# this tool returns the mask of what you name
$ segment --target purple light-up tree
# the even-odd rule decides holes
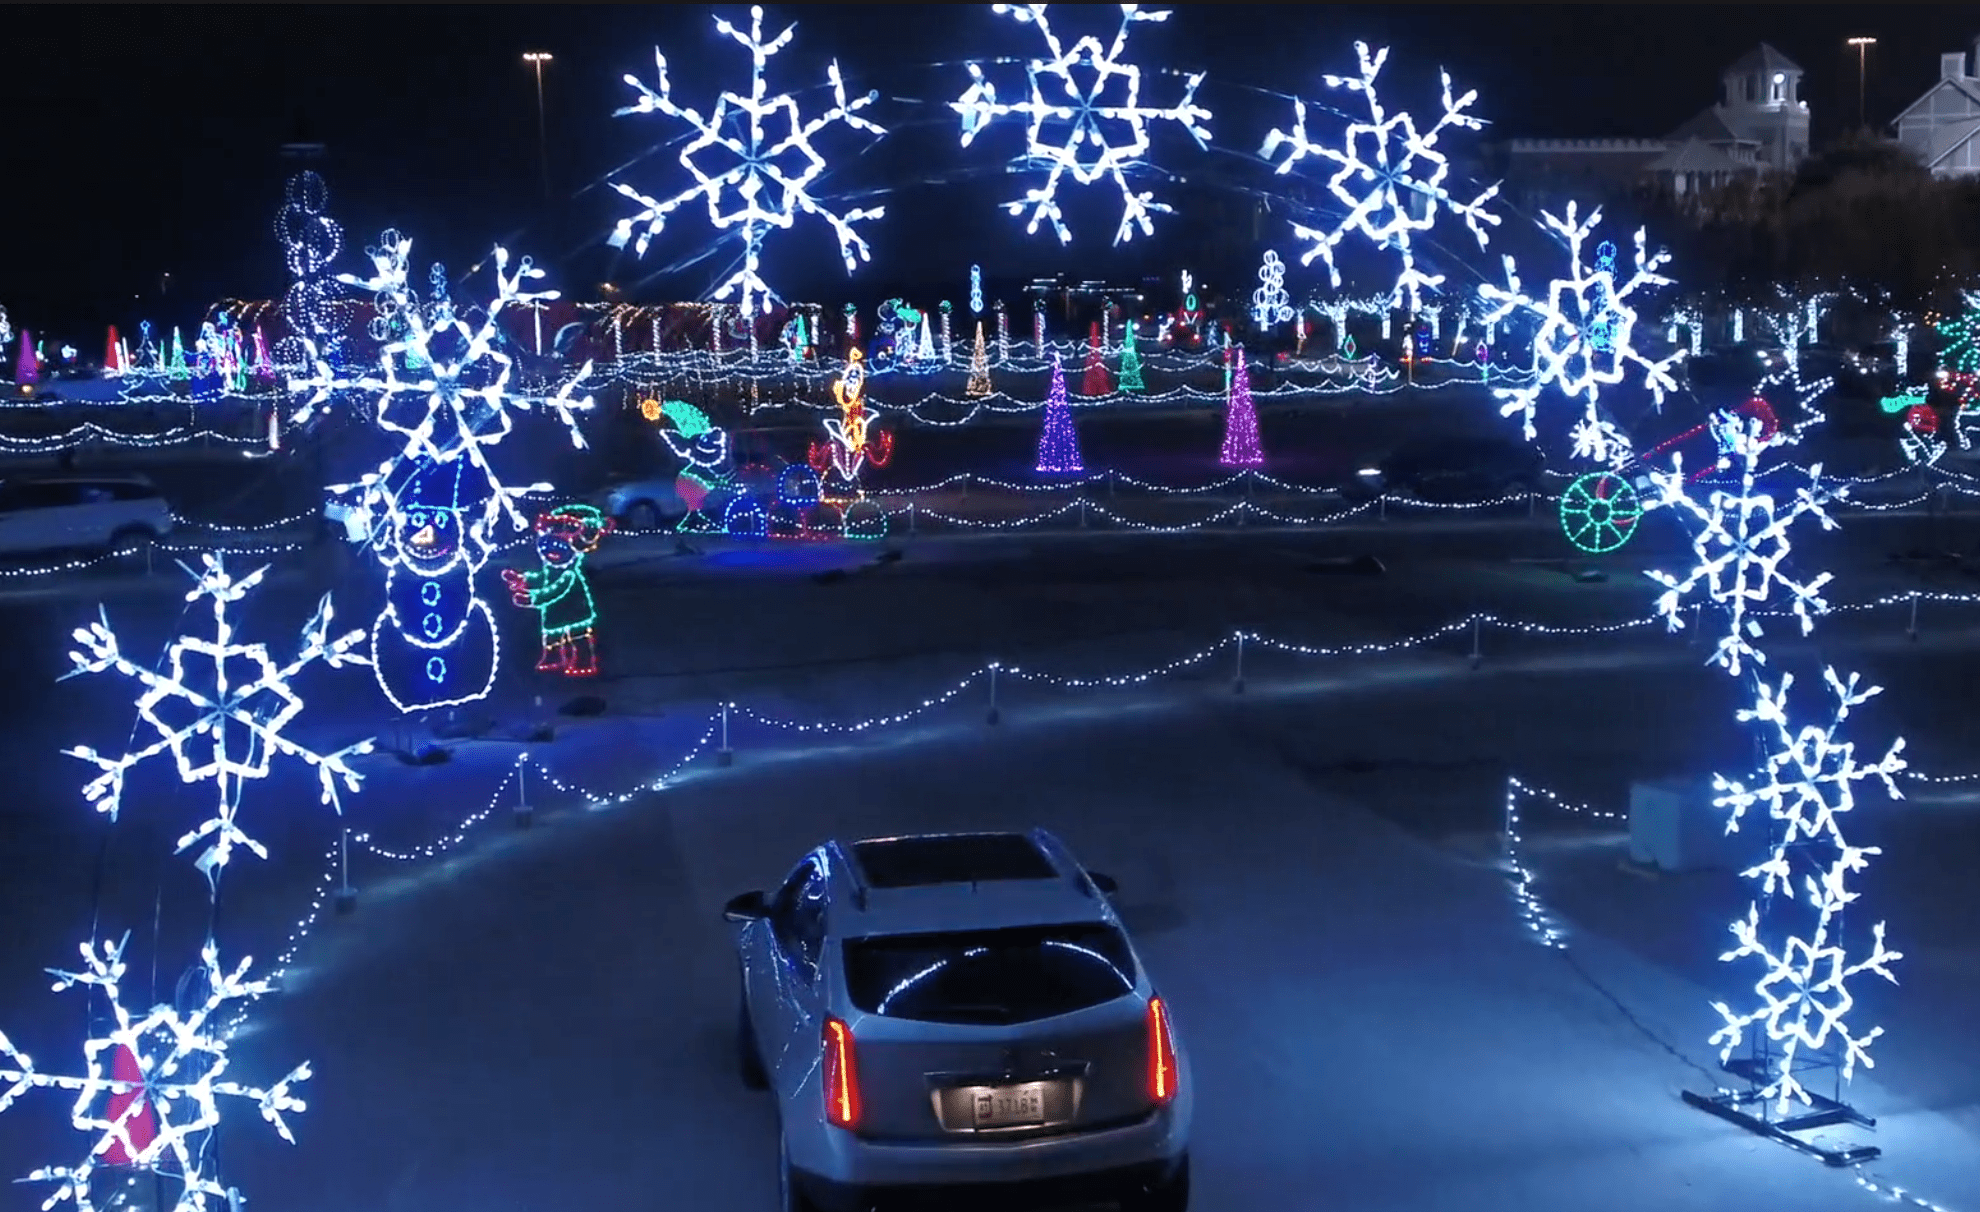
[[[1228,389],[1225,431],[1219,461],[1224,467],[1247,468],[1262,466],[1264,458],[1260,445],[1256,413],[1252,398],[1248,370],[1241,347],[1235,353],[1235,364]]]
[[[1036,471],[1045,474],[1076,474],[1084,471],[1075,428],[1069,404],[1062,365],[1055,356],[1039,446]]]

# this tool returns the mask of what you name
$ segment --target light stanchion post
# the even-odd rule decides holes
[[[1919,610],[1920,594],[1915,590],[1910,594],[1909,617],[1907,628],[1907,637],[1915,643],[1919,638],[1918,614]]]
[[[525,757],[518,760],[515,770],[518,792],[517,798],[513,806],[514,825],[518,829],[527,829],[533,824],[533,809],[528,799],[527,790],[527,777],[528,759]]]
[[[725,701],[721,706],[719,718],[719,745],[714,755],[718,766],[727,767],[733,764],[734,756],[730,741],[730,723],[733,703]]]
[[[1482,665],[1482,616],[1474,614],[1471,620],[1471,648],[1469,659],[1470,669],[1477,670]]]
[[[357,896],[356,890],[351,886],[349,876],[349,829],[347,825],[340,828],[339,852],[340,885],[335,894],[334,901],[335,912],[340,915],[347,915],[353,912],[356,906]]]
[[[987,724],[994,725],[1000,723],[1001,716],[998,704],[998,678],[1000,663],[993,661],[988,666],[989,705],[986,720]]]
[[[1245,634],[1242,630],[1235,632],[1235,669],[1232,689],[1234,694],[1243,694],[1246,685],[1244,670]]]

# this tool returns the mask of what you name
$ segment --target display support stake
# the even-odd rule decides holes
[[[1471,621],[1472,644],[1469,659],[1470,667],[1474,670],[1480,668],[1482,661],[1481,636],[1482,628],[1482,616],[1474,615]]]
[[[351,886],[349,878],[349,830],[347,825],[340,829],[339,853],[340,885],[334,897],[335,912],[340,915],[347,915],[355,910],[357,898],[356,890]]]
[[[528,800],[527,793],[527,758],[517,762],[515,773],[518,787],[518,797],[513,807],[514,822],[516,829],[527,829],[533,824],[533,809]]]
[[[1918,616],[1920,596],[1917,591],[1913,591],[1910,602],[1907,635],[1911,641],[1916,642],[1919,638]]]
[[[719,746],[715,753],[717,766],[726,767],[733,765],[734,755],[730,743],[730,723],[733,704],[726,701],[721,705],[719,721]]]
[[[1001,717],[997,699],[999,663],[992,661],[988,667],[989,705],[986,720],[987,724],[994,725],[999,724]]]
[[[1235,635],[1235,671],[1232,690],[1234,694],[1242,694],[1245,689],[1244,663],[1245,643],[1245,633],[1239,630]]]

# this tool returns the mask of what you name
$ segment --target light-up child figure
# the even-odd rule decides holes
[[[734,481],[729,438],[725,430],[716,427],[700,409],[683,401],[669,400],[658,406],[658,413],[673,423],[671,428],[660,428],[659,433],[674,455],[685,462],[677,476],[676,491],[689,511],[676,526],[679,531],[709,531],[719,527],[702,512],[710,495],[728,489]]]
[[[866,464],[884,468],[890,460],[893,449],[892,435],[872,427],[879,412],[864,400],[865,365],[860,350],[849,350],[847,366],[832,388],[841,413],[839,418],[827,418],[823,423],[830,441],[811,445],[809,462],[821,479],[821,500],[840,505],[862,497],[860,476]]]
[[[477,594],[474,579],[489,557],[490,491],[484,475],[463,458],[442,464],[427,460],[406,464],[411,474],[384,498],[384,517],[374,544],[387,569],[386,604],[372,631],[373,670],[391,702],[402,712],[451,706],[481,698],[492,688],[497,662],[497,636],[492,616]]]
[[[534,573],[503,569],[503,577],[516,606],[538,610],[541,636],[541,655],[536,669],[572,677],[594,676],[598,672],[595,631],[597,611],[583,568],[585,557],[596,549],[603,536],[613,530],[613,521],[591,506],[571,503],[540,515],[535,521],[535,545],[543,567]]]

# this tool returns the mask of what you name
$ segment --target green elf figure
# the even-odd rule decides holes
[[[583,569],[584,558],[596,549],[602,537],[613,529],[614,521],[592,506],[569,503],[542,514],[534,521],[535,545],[543,566],[539,571],[525,573],[505,568],[502,575],[516,606],[538,610],[541,635],[541,656],[537,669],[573,677],[596,676],[598,669],[595,638],[596,606]]]

